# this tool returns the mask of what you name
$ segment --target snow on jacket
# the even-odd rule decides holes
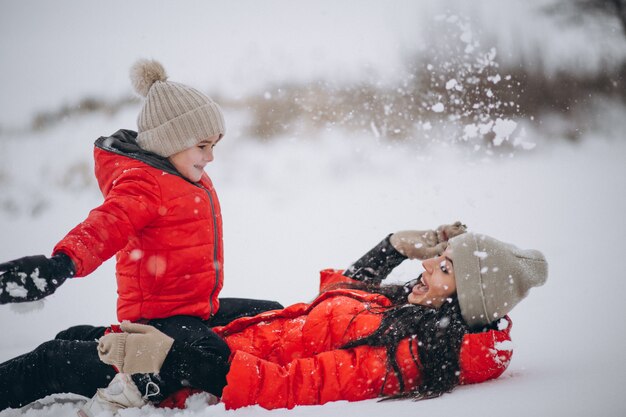
[[[88,275],[111,256],[116,255],[116,273],[118,289],[117,315],[119,321],[161,318],[177,315],[190,315],[207,319],[219,309],[218,295],[223,285],[223,267],[222,220],[219,202],[211,181],[205,173],[199,183],[192,183],[180,175],[168,160],[142,150],[135,144],[136,132],[121,129],[109,138],[101,137],[96,141],[94,153],[96,178],[104,198],[103,204],[91,211],[86,219],[67,234],[55,247],[53,253],[64,252],[74,260],[77,278]]]
[[[380,325],[381,315],[371,312],[368,308],[391,306],[391,301],[384,296],[356,290],[340,289],[321,293],[311,304],[296,304],[281,310],[272,311],[248,318],[242,318],[215,330],[224,337],[232,351],[230,369],[222,398],[226,408],[231,409],[257,404],[267,409],[292,408],[297,405],[312,405],[341,400],[355,401],[376,398],[382,393],[388,395],[400,392],[399,383],[393,371],[388,368],[386,350],[382,347],[361,346],[348,349],[340,349],[346,342],[368,335]],[[507,317],[502,323],[501,329],[469,334],[464,337],[460,354],[460,384],[476,383],[495,378],[502,374],[508,365],[512,354],[509,335],[511,324]],[[406,385],[405,389],[410,390],[420,384],[420,371],[412,357],[418,358],[416,343],[410,344],[406,338],[399,345],[396,358]],[[328,269],[321,272],[321,290],[331,283],[350,280],[337,271]]]

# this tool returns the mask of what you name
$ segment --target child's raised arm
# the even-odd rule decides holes
[[[0,264],[0,304],[16,303],[39,300],[55,292],[60,285],[75,274],[75,267],[71,259],[64,253],[60,252],[50,258],[40,255],[23,257],[15,260]]]

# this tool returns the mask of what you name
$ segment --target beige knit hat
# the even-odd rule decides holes
[[[225,125],[223,115],[219,105],[200,92],[190,87],[178,83],[167,81],[167,75],[163,67],[159,62],[152,60],[139,60],[131,68],[130,73],[131,81],[137,93],[146,98],[137,120],[138,128],[137,144],[143,149],[150,151],[164,157],[168,157],[193,146],[201,141],[218,134],[222,137],[225,133]]]
[[[473,326],[486,325],[504,316],[528,294],[530,288],[543,285],[547,281],[548,266],[543,254],[536,250],[522,250],[513,245],[502,242],[488,236],[472,233],[466,233],[455,237],[449,241],[456,279],[457,293],[462,315],[467,324]]]

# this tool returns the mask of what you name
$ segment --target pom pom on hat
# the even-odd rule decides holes
[[[130,68],[130,76],[132,84],[136,92],[143,97],[147,96],[151,86],[158,81],[165,82],[167,79],[167,75],[163,66],[158,61],[145,59],[140,59]]]

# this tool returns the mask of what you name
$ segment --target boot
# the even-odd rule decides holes
[[[107,387],[98,389],[94,397],[90,400],[77,412],[79,417],[95,417],[104,412],[114,415],[121,409],[135,407],[141,407],[147,403],[147,399],[143,397],[136,385],[129,374],[118,373]]]

